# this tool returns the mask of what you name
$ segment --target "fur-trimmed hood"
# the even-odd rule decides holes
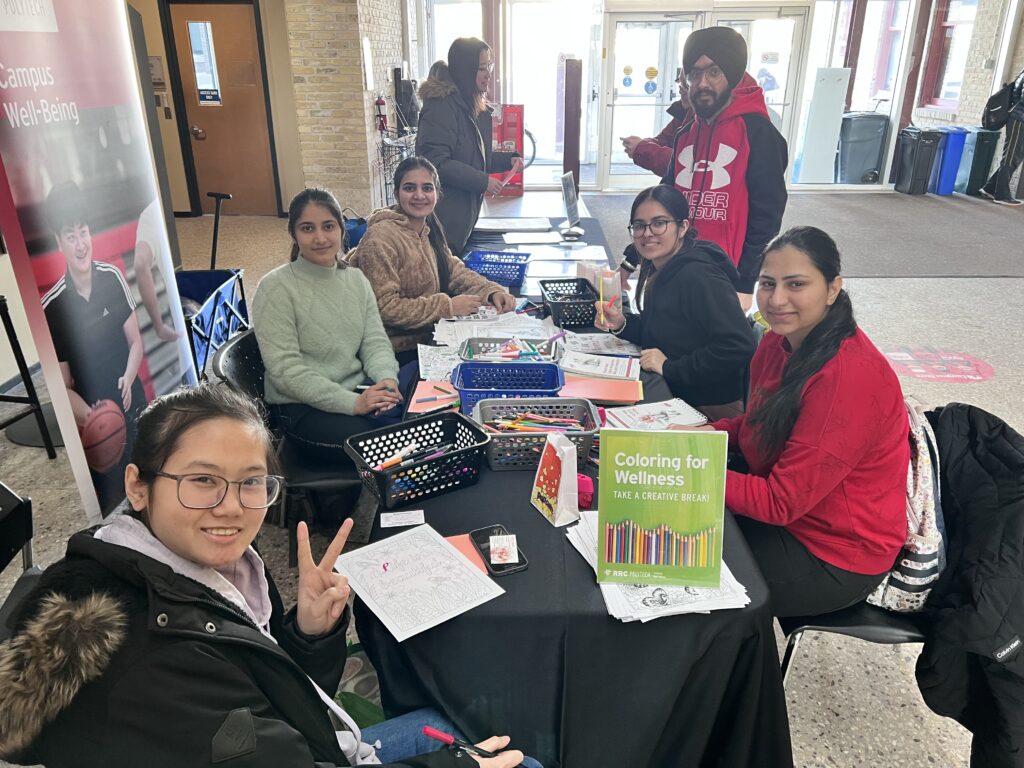
[[[420,86],[419,91],[419,95],[422,100],[433,99],[441,99],[460,94],[454,82],[447,78],[429,77]]]
[[[0,756],[10,755],[26,748],[37,738],[44,726],[68,706],[83,686],[99,677],[109,665],[111,659],[126,638],[127,615],[121,603],[110,594],[95,593],[77,599],[50,592],[39,601],[38,610],[15,637],[0,645],[0,726]]]

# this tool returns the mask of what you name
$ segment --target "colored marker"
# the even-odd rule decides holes
[[[551,343],[562,338],[566,336],[566,331],[562,330],[562,331],[550,337],[546,341],[546,343]]]
[[[422,730],[423,734],[430,738],[437,740],[447,745],[454,745],[464,750],[470,754],[481,757],[490,758],[497,757],[496,753],[490,752],[457,738],[450,734],[445,733],[429,726],[424,726]]]
[[[430,396],[418,398],[415,401],[416,404],[422,403],[455,398],[459,396],[456,394],[449,394],[445,396]]]
[[[616,294],[611,300],[606,303],[606,307],[609,309],[613,308],[614,304],[619,298],[620,294]]]

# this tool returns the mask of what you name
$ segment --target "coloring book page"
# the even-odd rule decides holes
[[[504,593],[490,578],[482,573],[453,546],[428,525],[421,525],[339,557],[334,568],[348,578],[351,589],[359,596],[395,637],[400,642],[484,603]]]

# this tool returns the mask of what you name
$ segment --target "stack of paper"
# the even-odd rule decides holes
[[[547,338],[550,334],[549,327],[542,321],[524,314],[516,314],[510,312],[490,320],[481,322],[469,321],[456,321],[442,320],[436,323],[433,335],[434,341],[438,344],[458,347],[465,339],[478,337],[493,338],[510,338],[514,336],[534,338]]]
[[[645,585],[599,584],[609,614],[624,622],[635,621],[647,622],[664,616],[691,613],[707,613],[714,610],[741,608],[751,602],[745,588],[736,580],[723,560],[721,571],[721,582],[719,588]],[[598,511],[581,511],[580,522],[566,530],[568,539],[597,573],[598,523]]]
[[[591,354],[640,356],[641,350],[639,346],[611,334],[603,333],[590,333],[584,334],[567,331],[565,339],[566,350]]]
[[[698,426],[707,423],[707,417],[681,399],[677,398],[665,401],[611,409],[606,411],[607,426],[640,430],[668,430],[679,427]]]
[[[462,361],[459,357],[457,348],[448,346],[433,346],[418,344],[419,375],[421,379],[435,381],[450,381],[452,369]]]
[[[638,359],[630,357],[609,357],[571,351],[567,351],[559,363],[565,372],[586,376],[601,378],[635,380],[639,379],[641,367]]]

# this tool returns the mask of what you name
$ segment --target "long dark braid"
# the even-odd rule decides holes
[[[845,289],[840,291],[824,317],[811,331],[786,364],[779,386],[776,391],[766,396],[749,417],[748,423],[756,428],[761,445],[767,455],[777,459],[789,437],[800,413],[803,390],[806,381],[836,355],[843,341],[856,333],[857,326],[850,298]],[[817,228],[805,226],[793,228],[775,238],[765,250],[762,260],[771,252],[790,246],[808,255],[814,265],[824,276],[826,283],[831,284],[840,273],[840,255],[836,244],[828,234]]]

